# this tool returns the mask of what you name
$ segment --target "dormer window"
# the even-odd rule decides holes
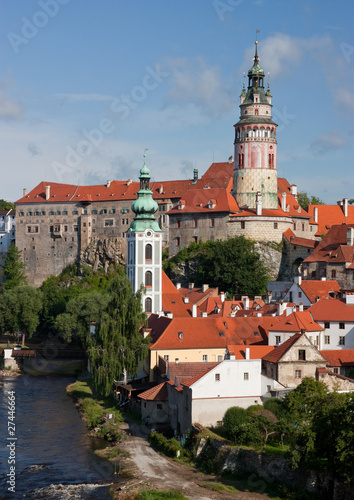
[[[177,205],[178,210],[182,210],[185,206],[186,204],[185,200],[181,199],[178,203],[178,207]]]
[[[208,203],[208,209],[214,209],[216,205],[216,200],[214,199],[210,199]]]

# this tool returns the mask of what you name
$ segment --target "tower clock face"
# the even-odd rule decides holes
[[[146,234],[146,236],[151,237],[152,234],[151,231],[148,231]]]

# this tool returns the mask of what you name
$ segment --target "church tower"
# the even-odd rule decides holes
[[[134,293],[138,291],[142,284],[145,288],[145,292],[142,296],[142,304],[143,310],[147,313],[156,313],[162,311],[162,231],[154,216],[155,213],[158,209],[158,204],[152,199],[152,192],[149,187],[150,179],[150,172],[146,165],[146,155],[144,152],[144,164],[140,172],[140,188],[137,193],[138,197],[132,204],[132,211],[136,214],[127,233],[127,274],[133,288]]]
[[[235,125],[233,194],[240,208],[256,209],[256,201],[262,198],[262,207],[266,209],[278,209],[277,184],[277,151],[276,130],[277,124],[273,122],[271,114],[271,101],[272,95],[269,88],[264,91],[264,70],[259,66],[258,44],[256,40],[255,49],[254,64],[248,72],[248,85],[247,92],[244,85],[241,93],[240,118]]]

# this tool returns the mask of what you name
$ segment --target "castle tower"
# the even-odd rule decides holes
[[[264,70],[260,67],[257,49],[258,44],[256,40],[255,47],[254,63],[248,74],[248,87],[247,92],[244,84],[241,94],[240,119],[235,125],[234,173],[233,194],[240,208],[256,208],[256,202],[257,192],[261,193],[263,209],[278,209],[277,188],[277,151],[276,130],[277,124],[273,122],[271,115],[271,101],[272,95],[269,88],[264,91]]]
[[[145,292],[142,296],[142,304],[143,310],[147,313],[156,313],[162,311],[162,232],[154,216],[155,212],[158,210],[158,206],[152,197],[152,192],[149,188],[150,178],[150,173],[145,160],[146,156],[144,152],[144,164],[140,172],[140,188],[137,193],[138,197],[132,204],[131,209],[136,214],[127,233],[127,274],[133,288],[134,293],[138,291],[142,284],[145,288]]]

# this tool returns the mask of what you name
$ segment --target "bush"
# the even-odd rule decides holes
[[[173,438],[169,440],[162,434],[155,432],[151,432],[149,436],[149,442],[156,450],[160,451],[167,456],[172,457],[176,457],[179,449],[179,445],[177,439]]]

